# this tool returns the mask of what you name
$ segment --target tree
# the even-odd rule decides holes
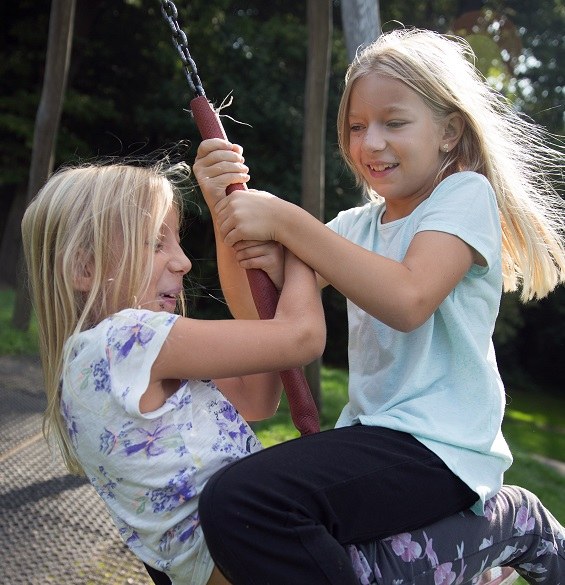
[[[358,48],[365,46],[378,37],[381,29],[379,0],[342,0],[341,4],[342,18],[342,25],[345,38],[348,57],[350,62],[354,58]]]
[[[75,0],[53,0],[51,9],[46,64],[41,98],[36,117],[30,174],[28,183],[26,203],[30,201],[47,179],[53,168],[54,152],[67,80],[71,52],[75,6]],[[23,275],[20,274],[13,317],[14,327],[24,330],[29,326],[31,308]]]
[[[331,0],[308,0],[307,7],[308,39],[308,52],[304,114],[304,127],[302,147],[302,207],[320,220],[324,220],[325,163],[326,121],[333,22],[331,6]],[[306,367],[305,374],[318,409],[321,407],[320,358]]]

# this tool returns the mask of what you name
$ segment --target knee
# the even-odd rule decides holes
[[[532,513],[536,513],[545,510],[544,506],[536,495],[528,490],[520,486],[508,485],[503,485],[496,498],[501,498],[504,502],[508,509],[516,513],[520,510],[526,510]]]
[[[501,514],[506,520],[507,528],[517,534],[535,533],[548,535],[558,533],[563,530],[558,522],[535,494],[526,489],[519,486],[504,485],[492,501],[496,504],[494,509],[499,508]]]

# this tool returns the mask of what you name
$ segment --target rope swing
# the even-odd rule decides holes
[[[195,63],[189,52],[187,36],[178,24],[178,10],[171,0],[161,0],[161,11],[172,32],[173,43],[179,52],[188,84],[195,97],[190,102],[190,108],[202,139],[217,138],[228,140],[218,115],[206,97]],[[287,396],[293,423],[302,436],[320,431],[320,427],[317,409],[302,369],[297,368],[280,372],[280,376]],[[277,289],[267,274],[260,269],[250,269],[246,272],[254,303],[261,319],[273,319],[276,310],[278,297]],[[247,189],[243,184],[234,184],[225,189],[228,195],[235,190]]]

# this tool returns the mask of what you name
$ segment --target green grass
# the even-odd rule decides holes
[[[553,394],[542,393],[539,389],[523,390],[511,388],[508,392],[509,397],[503,427],[503,432],[510,446],[514,456],[514,463],[505,476],[506,483],[513,483],[524,487],[534,492],[551,511],[561,523],[565,525],[565,476],[547,465],[537,461],[536,455],[565,463],[565,411],[563,398]]]
[[[0,336],[0,355],[28,354],[31,355],[38,353],[37,325],[35,319],[32,318],[29,330],[24,332],[14,329],[11,324],[15,293],[14,289],[0,288],[0,331],[2,332]]]
[[[534,391],[512,390],[507,391],[509,396],[503,428],[504,434],[514,455],[514,463],[505,476],[505,483],[519,485],[535,493],[552,512],[561,523],[565,523],[565,476],[547,465],[536,460],[537,456],[565,462],[565,410],[563,406],[563,399],[555,395],[545,394],[538,389]],[[323,366],[322,371],[322,404],[321,427],[325,429],[333,426],[347,398],[347,371]],[[262,443],[267,446],[298,437],[298,433],[292,424],[287,401],[283,397],[278,413],[271,419],[253,425]]]

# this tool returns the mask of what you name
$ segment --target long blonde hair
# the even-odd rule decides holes
[[[38,320],[40,348],[47,402],[43,428],[46,438],[54,437],[60,449],[67,468],[74,473],[83,473],[76,459],[61,411],[59,387],[65,361],[64,346],[69,337],[98,323],[102,318],[126,307],[134,307],[148,284],[152,268],[153,246],[165,217],[174,204],[181,211],[181,199],[173,183],[167,179],[168,170],[161,165],[146,168],[124,164],[90,165],[61,169],[50,178],[27,208],[22,223],[22,238],[33,306]],[[76,281],[87,272],[91,283],[88,291],[77,290]]]
[[[470,46],[461,38],[444,36],[434,32],[416,29],[401,29],[384,34],[357,55],[346,73],[345,86],[338,113],[338,138],[342,156],[369,198],[380,200],[356,169],[349,152],[349,129],[348,114],[351,91],[356,79],[374,73],[399,80],[418,93],[439,120],[452,113],[459,112],[465,120],[465,128],[461,140],[445,159],[437,178],[437,182],[452,172],[468,170],[483,174],[490,182],[496,194],[503,232],[503,274],[505,291],[513,291],[521,287],[521,299],[542,298],[565,280],[565,252],[563,241],[565,218],[565,205],[554,185],[556,179],[563,181],[563,141],[518,114],[504,98],[490,86],[474,66],[474,55]]]

